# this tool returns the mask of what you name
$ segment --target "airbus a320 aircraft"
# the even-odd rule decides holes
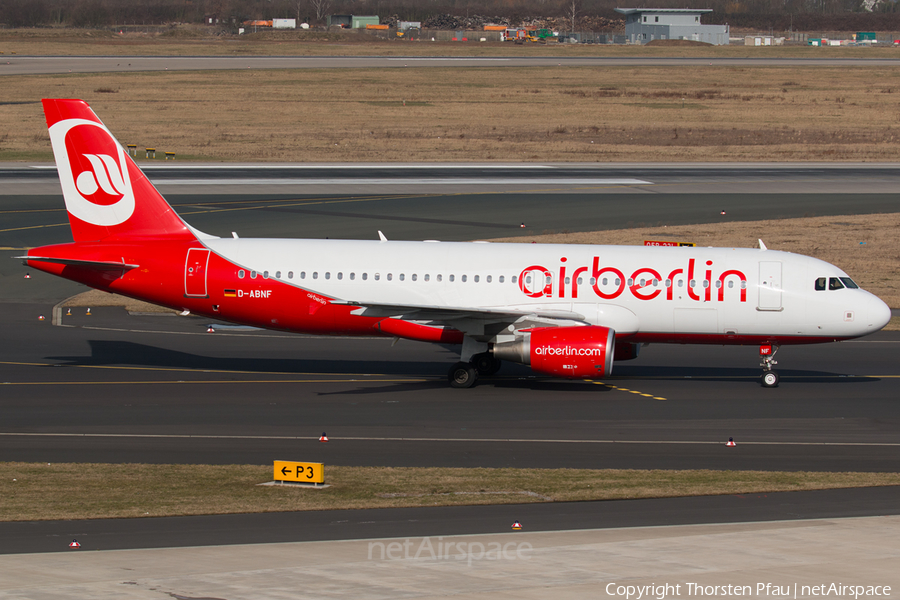
[[[763,387],[777,386],[774,355],[780,345],[829,342],[859,337],[881,329],[890,320],[890,309],[879,298],[859,288],[847,274],[831,264],[809,257],[765,249],[658,247],[415,242],[379,240],[365,241],[218,238],[193,229],[175,213],[86,103],[80,100],[44,99],[43,104],[74,242],[34,248],[23,258],[28,266],[94,287],[198,315],[266,328],[306,333],[389,337],[461,345],[461,359],[448,372],[451,387],[470,388],[480,374],[496,373],[502,359],[528,365],[537,373],[566,378],[601,379],[611,374],[613,361],[635,358],[641,346],[650,343],[760,345]]]

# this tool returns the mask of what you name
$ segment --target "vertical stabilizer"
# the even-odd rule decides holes
[[[84,101],[73,99],[43,99],[43,106],[74,240],[78,242],[98,241],[109,238],[124,239],[139,237],[163,237],[169,239],[195,239],[195,236],[154,187],[111,133]]]

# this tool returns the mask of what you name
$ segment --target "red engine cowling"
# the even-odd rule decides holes
[[[611,329],[598,326],[584,326],[582,327],[544,328],[533,328],[528,336],[514,342],[495,344],[492,349],[494,357],[503,360],[508,360],[529,365],[536,372],[560,377],[598,379],[611,375],[615,349],[615,332]]]

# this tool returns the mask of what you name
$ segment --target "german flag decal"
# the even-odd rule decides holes
[[[224,296],[227,297],[235,297],[237,296],[236,291],[237,290],[231,289],[225,289],[224,292]]]

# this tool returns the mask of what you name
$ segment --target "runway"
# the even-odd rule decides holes
[[[390,239],[459,241],[505,237],[525,237],[546,232],[603,230],[640,226],[673,225],[832,215],[896,212],[900,206],[896,193],[900,182],[900,169],[895,165],[846,164],[768,165],[561,165],[557,164],[519,165],[306,165],[154,165],[147,173],[178,212],[195,227],[212,235],[231,236],[233,231],[244,237],[290,237],[374,239],[380,229]],[[55,172],[49,165],[0,166],[0,196],[3,202],[0,247],[17,248],[68,241],[68,225]]]
[[[479,506],[435,507],[199,516],[185,517],[29,522],[0,522],[0,555],[63,551],[70,539],[78,539],[84,551],[286,543],[428,536],[451,536],[507,533],[513,520],[519,520],[528,532],[661,527],[703,524],[786,522],[802,522],[811,519],[900,515],[900,487],[873,488],[738,495],[567,503],[546,503]]]
[[[557,381],[535,376],[526,368],[510,364],[471,390],[452,390],[445,383],[446,370],[456,359],[455,349],[403,341],[392,347],[390,339],[326,338],[226,329],[208,335],[206,319],[163,316],[129,316],[120,308],[93,308],[91,317],[78,310],[58,328],[36,318],[41,308],[26,304],[5,304],[2,321],[8,342],[0,352],[4,418],[0,449],[7,460],[49,461],[247,464],[267,464],[279,457],[292,456],[335,465],[810,470],[833,471],[895,471],[900,469],[900,442],[895,435],[900,416],[900,334],[884,333],[841,344],[784,348],[779,356],[782,385],[773,391],[759,387],[756,348],[649,346],[636,361],[615,364],[614,377],[601,383]],[[740,443],[736,451],[723,446],[730,436]],[[332,441],[327,445],[316,441],[324,430]]]
[[[0,349],[0,455],[5,461],[257,464],[298,457],[341,465],[897,471],[900,466],[900,404],[900,334],[882,333],[847,343],[781,349],[781,387],[770,390],[759,387],[756,348],[650,345],[635,362],[616,363],[613,379],[598,383],[549,380],[511,363],[470,390],[450,390],[444,382],[446,369],[456,358],[453,349],[390,339],[319,338],[223,327],[208,335],[206,319],[126,314],[122,309],[95,307],[90,317],[77,309],[58,328],[36,317],[84,288],[36,272],[26,281],[21,263],[0,259],[0,320],[5,342]],[[633,165],[621,168],[550,167],[542,190],[526,189],[515,181],[485,191],[479,178],[522,177],[520,169],[438,166],[409,170],[372,166],[360,168],[161,168],[150,173],[181,215],[198,228],[222,236],[237,228],[242,236],[374,237],[380,228],[394,239],[474,239],[552,230],[582,230],[624,227],[638,219],[651,224],[715,222],[724,208],[730,220],[896,211],[897,168],[887,165],[727,168]],[[101,549],[349,538],[370,535],[425,535],[496,531],[509,526],[509,506],[461,510],[337,515],[308,513],[137,521],[0,525],[1,552],[47,552],[74,531]],[[738,497],[516,507],[538,529],[660,524],[895,514],[896,488],[760,497],[752,510]],[[57,185],[50,169],[0,169],[3,258],[17,255],[23,247],[67,241],[68,228],[58,189],[23,194],[16,189]],[[642,183],[572,186],[571,177],[640,179]],[[402,194],[384,184],[354,184],[353,179],[390,178],[408,177]],[[344,179],[349,193],[319,194],[317,179]],[[180,188],[170,181],[216,176],[218,181]],[[241,182],[246,178],[287,179],[291,183],[253,186]],[[425,181],[429,178],[477,180],[457,187]],[[218,195],[221,188],[237,191],[256,187],[256,196]],[[332,441],[325,445],[315,441],[324,430]],[[736,449],[723,446],[729,436],[738,442]]]
[[[674,66],[733,67],[738,66],[785,67],[810,66],[814,67],[895,66],[900,65],[900,59],[886,58],[770,58],[749,56],[732,58],[619,57],[574,57],[558,56],[528,57],[506,56],[489,57],[355,56],[339,57],[325,56],[30,56],[13,55],[0,62],[0,76],[7,75],[155,71],[276,69],[336,69],[347,68],[370,69],[435,68],[463,68],[594,67]]]

